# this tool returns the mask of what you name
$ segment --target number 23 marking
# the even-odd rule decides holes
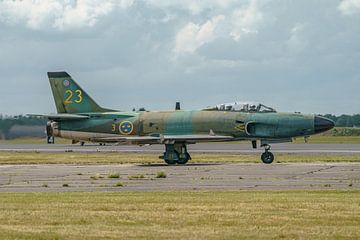
[[[67,97],[65,97],[66,99],[64,103],[66,104],[70,104],[74,102],[73,101],[72,98],[74,94],[72,90],[66,90],[65,94],[67,94]],[[82,91],[80,90],[76,90],[75,92],[77,95],[77,99],[74,100],[75,103],[81,103],[83,99],[82,95]]]

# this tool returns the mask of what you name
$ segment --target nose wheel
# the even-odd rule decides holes
[[[261,159],[263,163],[267,164],[271,164],[274,160],[274,156],[270,151],[271,146],[269,145],[264,145],[265,149],[265,152],[261,155]]]
[[[47,144],[55,144],[55,139],[53,133],[52,122],[50,121],[46,123],[48,124],[46,126],[47,140]]]
[[[55,144],[55,140],[54,136],[47,136],[47,144]]]

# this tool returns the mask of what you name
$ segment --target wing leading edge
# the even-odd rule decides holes
[[[232,140],[235,138],[231,136],[211,135],[162,135],[158,136],[124,136],[108,137],[98,138],[94,138],[91,140],[97,142],[120,143],[124,142],[127,143],[145,143],[143,144],[150,143],[165,143],[165,145],[168,141],[169,143],[177,141],[182,142],[188,142],[193,143],[197,142],[220,141],[227,141]]]

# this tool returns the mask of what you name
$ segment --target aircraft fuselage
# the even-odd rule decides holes
[[[86,114],[91,117],[86,120],[79,120],[59,122],[58,129],[53,132],[55,136],[83,141],[93,141],[93,139],[100,137],[108,137],[116,135],[127,136],[170,135],[185,135],[208,134],[211,132],[218,135],[226,135],[233,136],[235,140],[277,139],[280,138],[284,139],[296,137],[307,136],[317,133],[314,115],[308,115],[293,113],[249,113],[218,111],[164,111],[165,112],[115,113],[92,113]]]

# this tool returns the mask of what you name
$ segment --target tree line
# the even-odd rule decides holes
[[[47,121],[46,119],[36,118],[31,118],[23,115],[11,116],[5,116],[0,114],[0,139],[7,139],[11,136],[10,132],[13,127],[16,126],[45,126]],[[23,136],[26,136],[25,132]]]
[[[347,115],[343,114],[344,115],[337,116],[330,114],[328,114],[322,115],[334,121],[336,127],[356,127],[360,128],[360,114],[351,115]]]
[[[47,120],[42,118],[29,117],[24,115],[9,116],[0,114],[0,130],[4,130],[9,129],[13,126],[15,125],[28,126],[37,126],[41,125],[46,124]]]

